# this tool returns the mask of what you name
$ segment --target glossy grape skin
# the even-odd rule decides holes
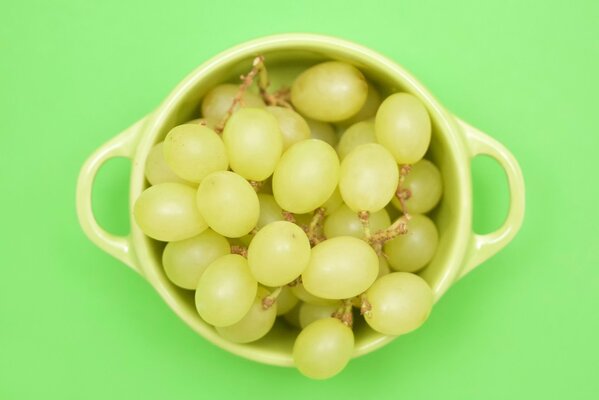
[[[208,175],[201,183],[198,189],[196,201],[198,209],[208,225],[216,232],[227,237],[236,238],[246,235],[255,227],[259,217],[259,202],[256,192],[248,182],[240,176],[230,171],[220,171]]]
[[[185,240],[168,243],[163,252],[162,261],[165,272],[170,281],[176,285],[185,289],[195,290],[200,276],[211,262],[222,256],[230,253],[230,245],[226,238],[209,229],[207,229],[199,235]]]
[[[385,243],[383,249],[387,257],[390,266],[393,270],[407,272],[415,272],[425,267],[432,259],[436,251],[438,244],[438,232],[434,223],[427,216],[416,214],[412,214],[410,219],[407,224],[408,230],[407,234],[401,235]]]
[[[282,136],[283,150],[285,150],[297,142],[310,138],[311,134],[309,125],[300,114],[289,108],[281,107],[269,106],[265,109],[277,119],[280,132]]]
[[[240,321],[247,313],[254,302],[257,292],[258,284],[251,274],[247,261],[244,257],[236,254],[229,254],[218,258],[209,265],[199,279],[195,295],[195,302],[196,308],[201,317],[209,324],[219,327],[232,325]]]
[[[333,147],[337,146],[338,138],[335,128],[331,124],[320,121],[315,120],[308,118],[304,118],[310,129],[312,138],[324,141]]]
[[[348,127],[341,136],[337,145],[336,149],[341,161],[354,149],[360,145],[368,143],[376,143],[376,138],[374,124],[374,120],[367,120],[358,122]]]
[[[348,119],[337,123],[342,126],[349,126],[358,122],[367,120],[375,116],[378,109],[382,101],[381,96],[378,90],[370,83],[368,83],[368,88],[367,97],[363,106],[355,115]]]
[[[326,122],[341,121],[351,117],[361,109],[367,99],[368,86],[362,73],[354,67],[346,63],[334,61],[329,61],[311,67],[298,76],[291,87],[291,100],[296,109],[306,117]]]
[[[277,221],[264,226],[255,236],[248,248],[248,262],[253,275],[259,283],[273,287],[283,286],[297,278],[304,270],[309,262],[311,251],[310,243],[304,231],[298,225],[285,221]]]
[[[221,84],[211,89],[203,98],[201,107],[202,117],[219,122],[223,120],[239,90],[239,86],[232,84]],[[250,107],[257,108],[264,107],[264,103],[259,96],[250,92],[246,91],[242,98],[242,107]]]
[[[361,239],[365,239],[364,229],[363,225],[358,216],[358,214],[350,209],[344,204],[328,216],[324,222],[324,233],[327,238],[331,238],[339,236],[352,236]],[[391,224],[388,214],[384,208],[374,213],[371,213],[369,219],[369,226],[372,234],[387,227]]]
[[[431,123],[429,114],[421,101],[416,97],[407,93],[396,93],[386,98],[378,109],[375,119],[375,129],[377,141],[387,148],[395,158],[398,164],[414,164],[424,156],[429,146],[431,138]]]
[[[285,314],[289,312],[299,303],[299,300],[292,292],[290,287],[284,286],[281,291],[276,301],[277,305],[277,315],[281,315]],[[272,292],[274,289],[271,288],[270,291]]]
[[[322,209],[324,207],[325,215],[329,215],[334,212],[338,209],[343,205],[343,200],[340,193],[338,189],[338,187],[336,187],[332,194],[326,202],[321,205]]]
[[[325,305],[316,305],[308,303],[302,303],[299,310],[299,317],[300,327],[304,328],[313,322],[320,319],[329,318],[337,311],[341,304],[339,301],[335,304]]]
[[[393,272],[376,280],[366,293],[366,297],[372,309],[365,315],[365,321],[375,330],[386,335],[401,335],[409,332],[421,326],[426,320],[431,312],[434,301],[432,290],[422,278],[415,274],[400,272]]]
[[[190,186],[178,183],[161,183],[144,190],[135,203],[133,213],[138,226],[147,236],[160,241],[176,241],[190,238],[199,234],[209,226],[196,208],[195,201],[196,190]]]
[[[302,214],[315,210],[329,199],[337,185],[339,174],[339,160],[333,148],[325,142],[314,139],[309,139],[297,143],[292,146],[284,153],[276,167],[273,176],[273,193],[277,202],[283,209],[293,213]]]
[[[164,142],[160,142],[152,147],[146,160],[145,169],[145,175],[148,181],[152,185],[156,185],[162,183],[180,183],[192,186],[197,184],[185,180],[177,175],[168,165],[165,160],[163,150]]]
[[[338,301],[335,299],[325,299],[314,295],[305,290],[303,283],[302,285],[301,283],[290,287],[292,293],[302,302],[317,305],[329,305],[338,304]]]
[[[233,114],[226,125],[223,132],[223,139],[232,170],[248,180],[261,181],[269,177],[273,172],[281,156],[283,148],[283,140],[277,119],[270,113],[264,109],[254,108],[243,108]]]
[[[410,197],[404,201],[407,209],[409,213],[422,214],[429,212],[437,205],[442,195],[443,188],[442,185],[442,178],[439,170],[433,163],[425,159],[423,159],[412,165],[402,184],[402,189],[406,189],[410,192]],[[392,204],[403,212],[401,205],[397,197],[393,197]]]
[[[339,187],[342,198],[349,208],[356,212],[361,211],[377,212],[382,209],[390,202],[396,191],[399,177],[399,169],[390,153],[382,145],[375,143],[371,143],[358,146],[348,154],[342,162],[339,175]]]
[[[224,143],[218,135],[211,129],[201,125],[184,124],[177,126],[170,130],[165,139],[163,150],[165,159],[170,168],[179,176],[191,182],[199,183],[204,177],[212,172],[226,170],[228,167],[229,163]]]
[[[259,230],[266,225],[272,222],[283,220],[282,210],[275,200],[273,194],[263,193],[257,193],[260,208],[258,221],[256,225],[256,229]],[[247,247],[255,235],[251,233],[240,238],[240,239]]]
[[[216,327],[216,331],[223,337],[228,340],[235,343],[249,343],[258,340],[267,334],[274,325],[277,314],[277,304],[275,303],[267,309],[262,308],[262,299],[270,294],[268,290],[262,287],[258,287],[257,293],[253,303],[249,310],[240,321],[232,325],[224,327]]]
[[[299,310],[301,306],[302,302],[300,301],[290,310],[284,314],[282,316],[283,319],[291,326],[295,328],[301,329],[301,327],[299,321]]]
[[[342,236],[325,240],[312,248],[312,256],[309,263],[302,276],[303,286],[312,295],[327,299],[347,299],[358,295],[366,290],[376,278],[379,270],[379,262],[376,252],[365,241],[349,236]]]
[[[302,374],[313,379],[327,379],[339,373],[348,363],[353,353],[354,347],[354,338],[352,330],[336,318],[319,319],[302,330],[296,339],[293,349],[293,358],[296,366]]]

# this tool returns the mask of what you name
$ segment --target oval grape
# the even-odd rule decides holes
[[[436,251],[438,244],[438,233],[435,224],[427,217],[423,215],[413,214],[407,224],[407,233],[399,236],[385,243],[383,249],[387,257],[390,267],[396,271],[411,272],[415,272],[426,266],[432,259]]]

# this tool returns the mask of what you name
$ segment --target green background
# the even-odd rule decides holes
[[[2,251],[0,290],[0,399],[240,398],[507,399],[591,399],[599,395],[599,251],[597,174],[599,61],[599,3],[594,1],[387,1],[162,1],[0,1],[0,244]],[[527,184],[527,213],[523,228],[511,245],[454,286],[438,304],[426,326],[379,351],[351,362],[345,372],[326,382],[307,381],[294,370],[261,365],[233,356],[211,345],[186,327],[139,276],[93,246],[84,236],[77,223],[74,204],[76,176],[83,161],[97,147],[153,109],[183,77],[204,60],[236,44],[265,34],[300,31],[332,34],[362,43],[392,58],[414,73],[448,109],[505,144],[520,161]],[[499,226],[507,208],[506,180],[497,164],[479,158],[474,162],[475,228],[481,233]],[[108,230],[126,234],[128,161],[115,159],[101,171],[94,195],[97,216]]]

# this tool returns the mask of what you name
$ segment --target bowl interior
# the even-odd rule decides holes
[[[290,83],[297,74],[310,65],[330,59],[349,62],[359,68],[384,96],[398,91],[409,92],[421,98],[431,114],[433,130],[432,142],[427,157],[440,168],[444,183],[444,195],[439,205],[430,215],[438,226],[440,240],[438,250],[433,260],[420,274],[432,287],[437,299],[449,288],[461,266],[470,219],[470,178],[463,165],[465,157],[461,138],[451,118],[429,93],[405,71],[389,60],[365,48],[337,39],[311,35],[282,35],[254,41],[230,50],[205,63],[184,80],[153,115],[148,122],[146,135],[140,143],[132,177],[131,197],[132,201],[149,185],[143,176],[143,166],[151,146],[161,141],[172,127],[200,116],[200,100],[208,90],[218,84],[226,82],[239,83],[239,75],[247,73],[255,56],[262,53],[266,58],[266,63],[273,89]],[[175,287],[165,276],[161,263],[161,256],[164,244],[145,237],[132,221],[136,253],[145,276],[177,314],[196,331],[214,343],[234,353],[257,361],[284,366],[292,365],[291,350],[297,330],[280,321],[265,338],[253,343],[242,345],[230,343],[219,337],[212,327],[202,321],[195,310],[193,292]],[[386,344],[394,338],[374,332],[364,322],[355,325],[356,340],[355,357],[367,353]]]

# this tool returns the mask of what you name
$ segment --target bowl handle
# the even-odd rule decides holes
[[[523,221],[525,208],[525,187],[522,172],[514,156],[499,142],[464,122],[456,118],[464,133],[470,153],[471,158],[480,155],[487,155],[495,159],[504,170],[507,176],[510,195],[509,211],[506,219],[500,228],[494,232],[482,235],[473,232],[466,255],[464,265],[458,278],[462,278],[476,267],[495,254],[510,242],[521,227]]]
[[[118,259],[137,272],[140,272],[131,253],[131,236],[120,237],[109,233],[99,226],[93,214],[91,194],[97,172],[102,165],[111,158],[120,157],[132,158],[136,148],[137,140],[145,119],[142,119],[97,149],[85,162],[79,174],[76,195],[76,203],[79,222],[84,232],[93,243],[106,252]]]

